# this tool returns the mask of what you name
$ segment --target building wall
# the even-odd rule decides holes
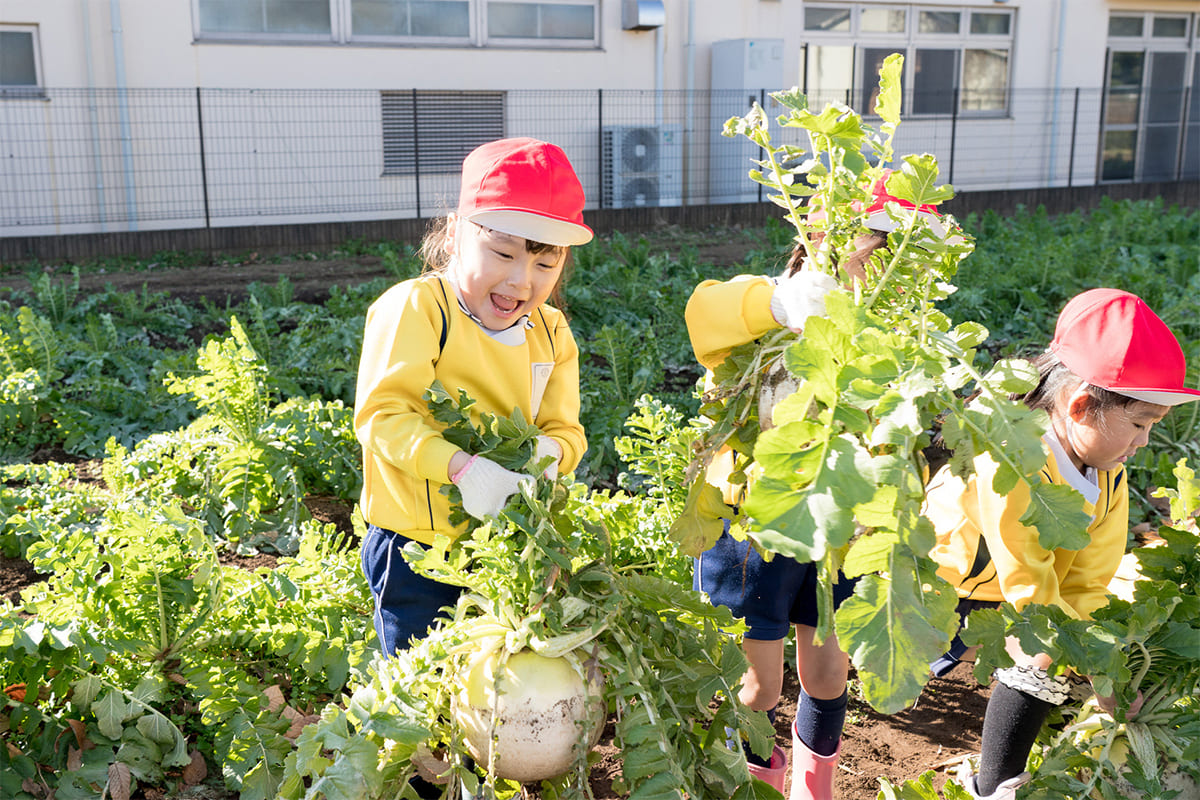
[[[646,125],[673,131],[669,203],[756,201],[758,188],[745,177],[754,146],[721,138],[723,120],[748,108],[747,97],[803,83],[804,3],[787,0],[665,0],[666,24],[653,31],[622,30],[622,1],[602,0],[599,46],[584,49],[443,47],[208,41],[194,35],[192,0],[2,0],[0,24],[36,24],[44,87],[77,87],[48,98],[0,100],[0,128],[13,132],[0,175],[0,235],[186,226],[269,224],[305,220],[425,216],[454,203],[455,175],[414,178],[384,175],[379,90],[491,90],[507,92],[506,135],[541,135],[563,144],[583,179],[590,205],[619,206],[605,177],[600,136]],[[974,191],[1090,183],[1096,177],[1097,136],[1071,138],[1072,130],[1099,131],[1109,10],[1200,12],[1200,0],[923,0],[921,7],[1011,9],[1016,12],[1011,59],[1012,100],[1004,117],[983,119],[906,119],[897,138],[896,152],[931,152],[939,158],[945,180]],[[727,53],[733,40],[778,43],[778,71],[761,85],[742,82],[714,52]],[[119,92],[118,52],[128,93]],[[114,28],[113,8],[119,11],[119,43]]]

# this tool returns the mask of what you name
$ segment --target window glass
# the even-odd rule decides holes
[[[411,19],[411,33],[415,36],[448,37],[464,38],[470,36],[470,10],[468,2],[427,0],[409,2]]]
[[[954,109],[954,92],[957,69],[957,51],[945,49],[917,49],[915,54],[914,85],[912,110],[914,114],[952,114]]]
[[[1143,52],[1114,52],[1112,56],[1108,92],[1105,100],[1107,108],[1106,121],[1108,125],[1136,124],[1138,120],[1138,108],[1140,101],[1144,59]]]
[[[1004,49],[966,49],[964,53],[962,101],[961,106],[962,110],[977,111],[1002,111],[1006,108],[1007,78],[1009,70],[1009,52]]]
[[[861,12],[860,19],[860,28],[863,32],[878,33],[904,33],[906,24],[906,11],[899,9],[864,8]]]
[[[850,104],[851,99],[846,92],[853,84],[854,48],[848,45],[808,45],[806,52],[806,84],[805,91],[813,107],[822,108],[826,103],[835,101]]]
[[[971,12],[970,21],[970,33],[985,35],[1006,35],[1010,34],[1011,15],[1004,13]]]
[[[1111,37],[1138,37],[1142,36],[1143,24],[1143,18],[1139,16],[1120,16],[1114,15],[1110,17],[1108,35]]]
[[[488,36],[494,38],[533,38],[537,37],[538,21],[537,5],[523,3],[500,2],[493,2],[488,4]]]
[[[1102,169],[1102,180],[1132,180],[1134,176],[1134,150],[1136,143],[1136,132],[1131,130],[1124,130],[1116,131],[1110,130],[1105,133],[1104,141]]]
[[[470,8],[467,0],[351,0],[351,23],[353,36],[418,36],[467,38],[470,33]]]
[[[805,7],[805,30],[813,31],[842,32],[850,32],[850,10],[813,7]]]
[[[1178,123],[1182,118],[1182,106],[1184,99],[1184,84],[1187,54],[1182,52],[1159,52],[1150,54],[1150,66],[1147,99],[1146,122],[1151,123]]]
[[[9,87],[26,87],[38,85],[33,36],[33,31],[0,31],[0,86]]]
[[[957,34],[960,30],[961,12],[953,11],[920,11],[918,19],[918,32],[923,33],[940,33]]]
[[[1147,126],[1143,136],[1143,148],[1141,170],[1141,181],[1162,181],[1175,180],[1176,174],[1180,128],[1174,124],[1167,126]]]
[[[1186,38],[1187,34],[1187,19],[1180,17],[1170,17],[1154,16],[1152,24],[1152,37],[1177,38]]]
[[[198,0],[200,30],[204,33],[272,33],[295,34],[328,34],[332,31],[328,0]]]
[[[592,6],[580,5],[548,5],[541,5],[541,36],[547,38],[578,39],[594,39],[594,14]]]
[[[488,35],[492,38],[548,38],[589,40],[594,38],[594,11],[591,5],[546,4],[512,2],[488,2]]]

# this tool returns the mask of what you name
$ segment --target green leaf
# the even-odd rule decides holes
[[[720,537],[724,528],[722,518],[729,518],[733,512],[725,503],[721,491],[707,482],[703,474],[694,480],[688,491],[683,511],[670,527],[668,536],[678,543],[681,551],[688,556],[696,557],[713,546]]]
[[[836,612],[836,626],[839,644],[851,657],[862,683],[865,698],[875,709],[888,714],[900,711],[918,697],[929,675],[929,663],[946,650],[958,625],[956,593],[948,583],[929,572],[923,575],[916,571],[911,558],[895,558],[890,580],[874,573],[859,578],[854,595],[843,603]],[[927,582],[932,587],[928,592],[922,588]]]
[[[123,731],[123,724],[129,713],[129,705],[124,699],[119,692],[109,690],[96,701],[91,704],[91,711],[95,715],[99,729],[106,736],[111,739],[120,739]]]
[[[1088,529],[1092,517],[1084,511],[1084,500],[1079,492],[1068,486],[1039,481],[1030,486],[1029,507],[1019,520],[1021,524],[1037,530],[1039,544],[1047,550],[1059,549],[1079,550],[1091,543]]]
[[[874,109],[875,113],[886,123],[894,127],[899,123],[902,99],[901,84],[904,56],[899,53],[892,53],[885,58],[879,73],[879,89]]]

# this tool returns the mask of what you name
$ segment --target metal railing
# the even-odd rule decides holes
[[[0,94],[0,236],[60,233],[428,217],[454,207],[460,159],[473,146],[497,135],[538,137],[564,147],[582,180],[590,209],[759,202],[764,195],[747,176],[758,149],[748,141],[722,137],[724,122],[759,102],[773,118],[779,111],[766,91],[661,92],[620,90],[472,92],[198,89],[46,89],[34,94]],[[1114,178],[1122,182],[1200,179],[1200,103],[1180,89],[1176,115],[1143,124],[1105,108],[1106,95],[1100,89],[1014,90],[997,101],[981,103],[1000,110],[962,112],[959,96],[917,99],[916,107],[942,109],[941,113],[905,116],[895,139],[897,154],[929,152],[938,157],[943,179],[962,191],[1093,185]],[[809,98],[812,105],[860,100],[849,93]],[[803,145],[799,130],[775,130],[776,139]]]

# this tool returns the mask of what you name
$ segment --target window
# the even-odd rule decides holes
[[[0,91],[5,96],[40,95],[41,80],[40,76],[37,28],[33,26],[0,25]]]
[[[320,41],[338,44],[370,43],[481,46],[517,46],[594,47],[599,44],[598,27],[599,0],[365,0],[193,0],[196,36],[197,40],[269,42],[276,41]]]
[[[879,69],[887,55],[898,52],[906,56],[902,84],[905,91],[903,113],[914,115],[949,115],[957,112],[979,115],[1004,114],[1008,107],[1014,15],[1012,10],[952,8],[933,10],[904,5],[886,6],[859,4],[826,5],[805,4],[804,83],[808,94],[824,99],[855,96],[866,113],[873,109]],[[845,81],[840,87],[833,84],[838,80]]]
[[[1200,177],[1200,159],[1190,151],[1200,151],[1200,106],[1191,100],[1200,83],[1200,48],[1191,36],[1197,21],[1196,15],[1122,12],[1110,15],[1107,66],[1103,100],[1104,108],[1099,170],[1102,181],[1146,181],[1193,180]]]
[[[459,172],[466,155],[479,145],[505,136],[504,111],[505,96],[503,92],[456,92],[419,91],[415,92],[381,92],[383,156],[383,174],[398,176]],[[446,119],[454,119],[454,125],[446,125]]]

